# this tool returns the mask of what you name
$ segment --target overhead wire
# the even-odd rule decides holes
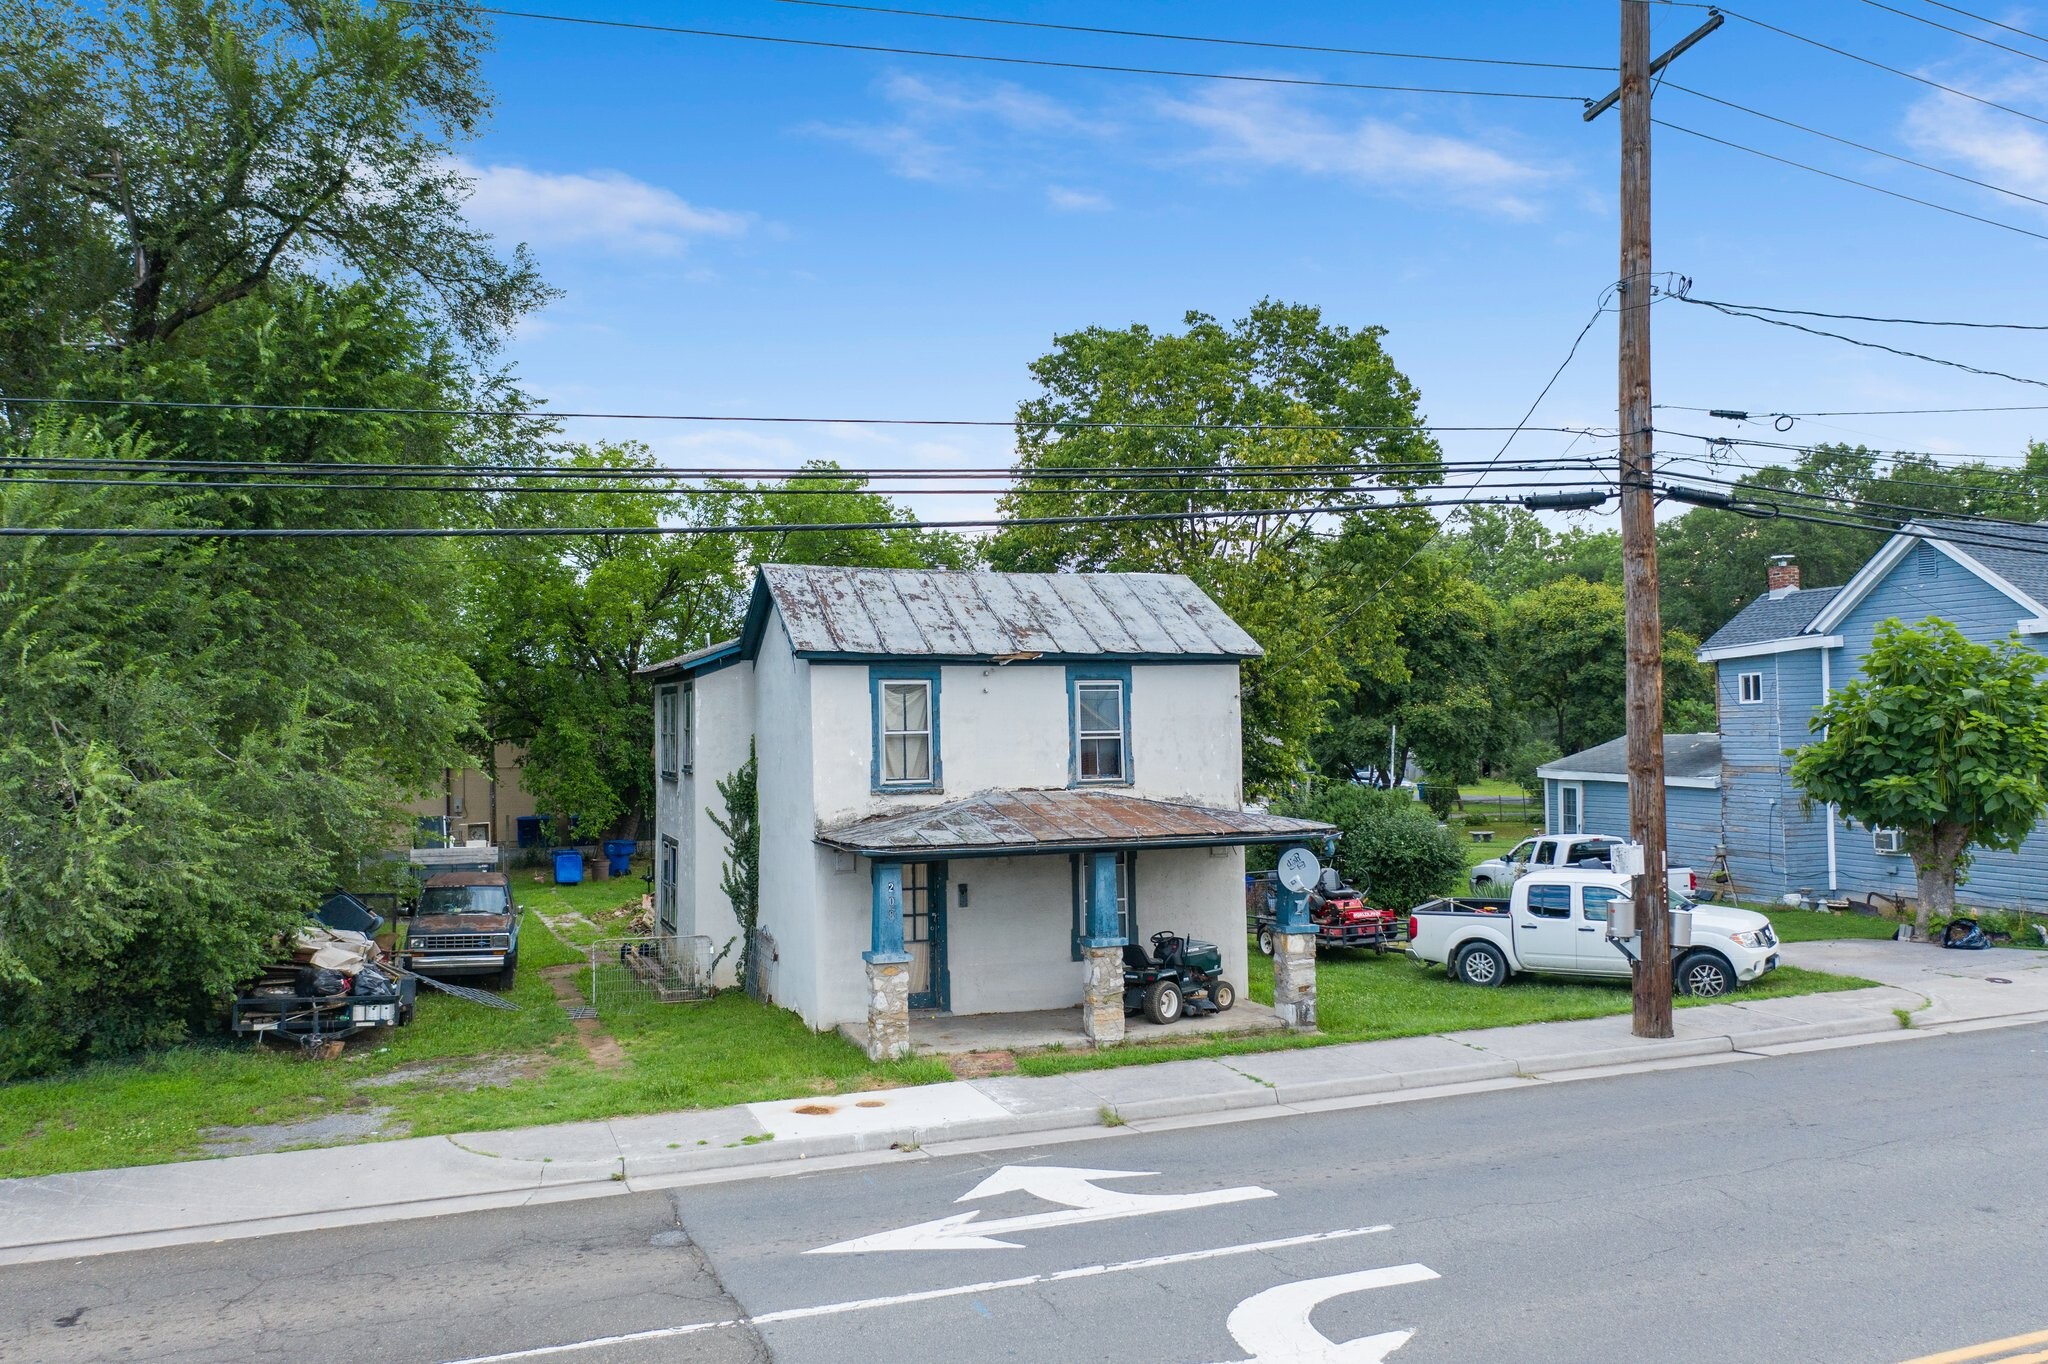
[[[1943,0],[1921,0],[1921,2],[1962,16],[1981,23],[2041,42],[2048,43],[2048,37],[2030,31],[1947,3]]]
[[[2048,242],[2048,234],[1969,212],[1818,167],[1654,116],[1651,121],[1659,126],[1789,167],[2006,231]]]
[[[1978,34],[1940,22],[1936,20],[1895,7],[1880,0],[1860,0],[1865,4],[1915,22],[2027,59],[2048,64],[2048,58],[2036,53],[2026,51]]]
[[[1016,28],[1322,54],[1573,71],[1609,73],[1613,68],[1599,65],[1377,50],[1323,45],[1102,27],[849,3],[838,0],[777,0],[782,3],[813,8],[970,23]]]
[[[1686,7],[1717,9],[1728,16],[1787,38],[1955,96],[1989,107],[2039,125],[2048,126],[2048,119],[2015,107],[1880,61],[1719,5],[1690,5]]]
[[[1034,517],[989,517],[930,521],[908,520],[654,526],[328,527],[44,527],[0,526],[0,537],[215,539],[323,539],[504,538],[661,535],[687,537],[742,534],[926,531],[1156,522],[1201,522],[1275,516],[1330,515],[1421,509],[1450,504],[1429,499],[1382,503],[1372,502],[1324,506],[1093,514]]]
[[[1867,153],[2030,203],[2048,208],[2048,200],[1864,143],[1718,96],[1673,82],[1667,82],[1669,88],[1689,96],[1716,104],[1764,120]]]
[[[1957,369],[1974,374],[2033,386],[2048,387],[2048,380],[2035,379],[1934,356],[1814,327],[1757,312],[1744,311],[1740,306],[1674,293],[1669,296],[1683,302],[1705,307],[1732,317],[1741,317],[1915,360]]]
[[[1327,80],[1298,77],[1176,70],[1163,68],[948,51],[741,32],[481,6],[475,12],[498,16],[614,29],[864,53],[962,61],[1014,67],[1026,67],[1280,86],[1581,103],[1581,96],[1539,92],[1473,89]]]

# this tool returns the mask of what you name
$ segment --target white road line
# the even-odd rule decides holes
[[[1112,1273],[1168,1266],[1347,1239],[1390,1230],[1391,1224],[1379,1224],[1159,1256],[912,1293],[785,1310],[735,1319],[694,1323],[483,1356],[465,1357],[445,1364],[499,1364],[748,1325],[764,1325],[830,1315],[898,1306],[1007,1289],[1089,1278]]]

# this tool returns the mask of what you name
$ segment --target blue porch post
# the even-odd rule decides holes
[[[1082,1015],[1084,1034],[1098,1046],[1121,1042],[1125,1034],[1122,951],[1125,941],[1118,911],[1117,854],[1112,850],[1089,853],[1084,931],[1081,941],[1085,970]]]
[[[1290,1027],[1313,1029],[1316,1025],[1316,955],[1317,929],[1308,912],[1308,891],[1295,892],[1282,885],[1276,886],[1276,914],[1274,956],[1274,1011]]]
[[[897,1059],[910,1054],[909,1017],[909,957],[904,945],[902,864],[878,861],[872,864],[871,946],[863,955],[868,986],[865,1049],[872,1061]]]

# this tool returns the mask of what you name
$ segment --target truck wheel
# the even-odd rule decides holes
[[[1696,952],[1681,960],[1677,973],[1678,988],[1681,993],[1702,998],[1721,997],[1733,992],[1736,986],[1734,974],[1728,963],[1716,954],[1708,952]]]
[[[515,987],[517,970],[517,953],[515,949],[507,958],[497,977],[496,983],[499,990],[509,990]]]
[[[1457,958],[1455,972],[1456,978],[1469,985],[1491,988],[1503,985],[1508,978],[1509,970],[1504,956],[1497,948],[1485,943],[1474,943],[1464,949]]]
[[[1233,986],[1225,980],[1217,979],[1209,985],[1209,999],[1219,1011],[1227,1011],[1233,1007],[1235,1002],[1235,991]]]
[[[1471,883],[1472,889],[1475,894],[1483,893],[1492,889],[1494,883],[1490,877],[1475,877]]]
[[[1179,984],[1171,980],[1162,979],[1154,982],[1145,994],[1143,1007],[1147,1018],[1155,1024],[1167,1024],[1175,1021],[1183,1014],[1184,1000]]]
[[[1260,952],[1269,957],[1275,954],[1275,939],[1274,930],[1270,927],[1261,927],[1257,933],[1257,945]]]

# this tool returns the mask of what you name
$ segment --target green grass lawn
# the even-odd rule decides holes
[[[1849,939],[1890,939],[1899,925],[1893,920],[1842,913],[1756,907],[1770,919],[1780,941],[1789,943]]]
[[[1476,781],[1460,784],[1459,789],[1461,796],[1514,797],[1522,797],[1527,794],[1518,783],[1497,779],[1482,779]]]
[[[1022,1072],[1039,1075],[1128,1064],[1210,1057],[1540,1022],[1624,1014],[1631,1010],[1630,982],[1575,982],[1522,978],[1494,990],[1454,982],[1441,967],[1426,967],[1403,956],[1345,952],[1322,956],[1318,962],[1317,997],[1319,1036],[1272,1034],[1181,1043],[1132,1045],[1103,1052],[1054,1052],[1019,1059]],[[1876,982],[1783,966],[1758,984],[1742,987],[1732,999],[1741,1001],[1870,987]],[[1252,951],[1250,995],[1259,1002],[1271,1004],[1271,961]],[[1678,998],[1680,1008],[1713,1001]]]
[[[627,1011],[611,1025],[627,1059],[623,1069],[601,1070],[589,1061],[540,969],[583,959],[533,915],[541,887],[520,886],[526,906],[514,1012],[497,1011],[422,988],[413,1024],[367,1035],[336,1062],[308,1062],[289,1050],[232,1038],[192,1044],[143,1060],[90,1067],[55,1079],[0,1086],[0,1178],[195,1159],[208,1128],[280,1123],[374,1107],[390,1109],[387,1121],[426,1135],[704,1107],[952,1078],[944,1062],[926,1059],[876,1065],[838,1034],[814,1034],[794,1014],[728,992],[707,1003],[654,1006]],[[637,881],[615,881],[606,886],[546,888],[598,907],[620,890],[637,896]]]
[[[637,860],[630,875],[600,882],[587,878],[579,884],[556,885],[546,868],[513,870],[514,897],[523,908],[540,911],[564,939],[579,948],[600,937],[628,936],[631,921],[638,913],[641,899],[648,891],[646,858]]]

